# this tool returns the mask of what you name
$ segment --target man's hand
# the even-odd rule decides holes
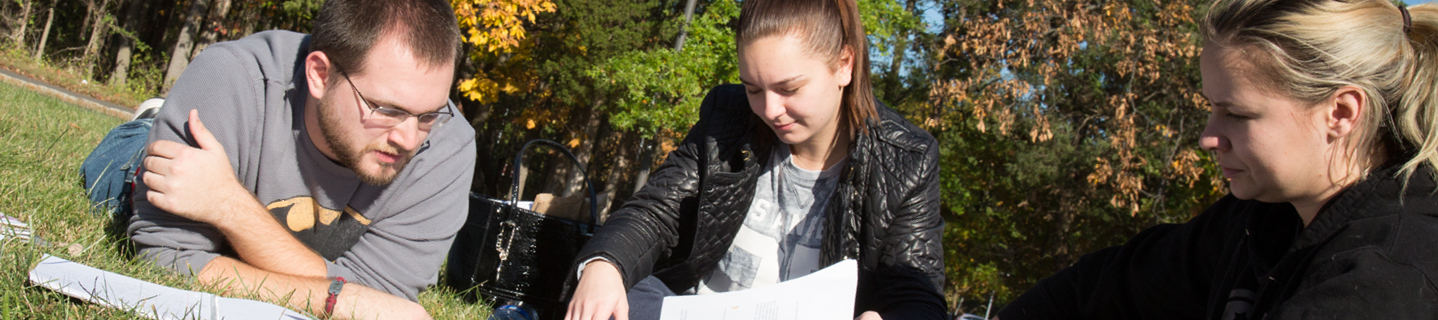
[[[608,320],[612,316],[617,320],[628,320],[628,311],[627,297],[622,276],[613,264],[605,261],[595,260],[585,266],[579,282],[568,309],[565,320]]]
[[[148,156],[144,159],[145,171],[142,176],[143,181],[149,188],[145,198],[158,208],[182,217],[211,225],[228,220],[225,216],[230,211],[225,209],[235,207],[232,201],[252,198],[236,178],[223,147],[198,119],[198,110],[191,110],[188,121],[192,135],[200,148],[194,148],[184,144],[165,140],[156,141],[147,147]]]
[[[866,311],[859,316],[856,320],[881,320],[883,319],[877,312],[871,311]]]

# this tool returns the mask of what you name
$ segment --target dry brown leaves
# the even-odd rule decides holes
[[[1135,9],[1123,1],[1094,2],[1065,0],[1031,0],[1026,8],[1000,8],[1000,13],[975,15],[949,34],[942,35],[942,61],[960,61],[968,63],[969,78],[936,81],[930,94],[933,103],[943,110],[946,118],[938,126],[961,125],[960,119],[976,119],[974,127],[981,132],[1004,136],[1020,135],[1033,144],[1055,138],[1050,128],[1056,120],[1095,126],[1114,151],[1112,157],[1095,159],[1097,164],[1087,176],[1087,181],[1097,187],[1110,187],[1117,191],[1109,202],[1113,206],[1137,212],[1144,185],[1139,172],[1148,161],[1135,153],[1141,130],[1160,130],[1160,136],[1176,139],[1171,128],[1141,125],[1146,123],[1134,109],[1136,105],[1155,102],[1172,104],[1174,108],[1206,108],[1197,88],[1184,77],[1167,76],[1164,69],[1179,61],[1190,61],[1200,53],[1192,39],[1195,13],[1193,5],[1176,1],[1158,5],[1161,10],[1144,17],[1134,16]],[[1063,101],[1043,99],[1044,89],[1062,81],[1073,81],[1075,69],[1074,61],[1092,50],[1122,59],[1104,67],[1126,81],[1126,92],[1109,96],[1106,101],[1092,101],[1084,116],[1104,121],[1085,121],[1072,114],[1052,114],[1075,106],[1047,106],[1040,101]],[[1175,151],[1164,175],[1190,185],[1203,178],[1199,156],[1186,147]],[[1020,118],[1033,120],[1023,132],[1011,132]],[[1032,76],[1014,76],[1015,70]]]

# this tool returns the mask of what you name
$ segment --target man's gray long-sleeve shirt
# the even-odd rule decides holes
[[[210,46],[192,62],[175,84],[157,118],[148,141],[168,140],[194,145],[186,124],[190,109],[198,109],[201,120],[223,146],[238,180],[298,239],[325,259],[329,277],[342,276],[349,281],[413,300],[423,288],[437,281],[438,270],[455,235],[467,216],[468,194],[476,157],[473,128],[464,121],[451,121],[432,130],[411,161],[388,186],[364,185],[353,171],[326,158],[305,133],[303,114],[308,93],[302,71],[310,36],[286,31],[270,31]],[[128,231],[142,258],[181,274],[196,274],[216,256],[233,253],[223,235],[213,227],[161,211],[146,201],[147,186],[136,180],[134,213]],[[460,115],[452,104],[445,107]]]

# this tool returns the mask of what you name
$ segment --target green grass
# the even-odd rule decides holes
[[[107,235],[108,218],[91,214],[78,172],[79,165],[106,133],[124,120],[92,111],[6,84],[0,84],[0,211],[28,223],[33,230],[33,235],[62,246],[43,247],[17,241],[0,240],[0,320],[21,319],[133,319],[139,315],[74,300],[47,289],[31,286],[27,283],[28,269],[33,268],[43,254],[49,254],[132,277],[188,290],[209,291],[191,278],[173,275],[154,267],[133,261],[123,248],[127,240]],[[465,303],[460,295],[444,288],[431,288],[420,295],[420,302],[436,319],[482,319],[488,317],[488,305]]]

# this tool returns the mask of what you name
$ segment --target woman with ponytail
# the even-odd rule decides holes
[[[935,139],[874,99],[870,85],[867,41],[855,0],[744,0],[736,35],[741,84],[714,87],[702,103],[699,120],[643,187],[605,222],[581,252],[575,266],[578,279],[566,320],[657,319],[664,296],[739,291],[797,278],[847,259],[856,259],[859,270],[854,315],[864,319],[944,319],[941,231],[943,222],[939,214],[938,147]]]
[[[1427,4],[1404,9],[1386,0],[1220,0],[1212,5],[1202,26],[1205,43],[1201,55],[1202,89],[1212,111],[1199,145],[1212,152],[1228,181],[1231,193],[1185,224],[1150,227],[1122,246],[1099,250],[1038,284],[1000,312],[1001,319],[1434,319],[1438,312],[1438,183],[1438,82],[1438,7]]]

